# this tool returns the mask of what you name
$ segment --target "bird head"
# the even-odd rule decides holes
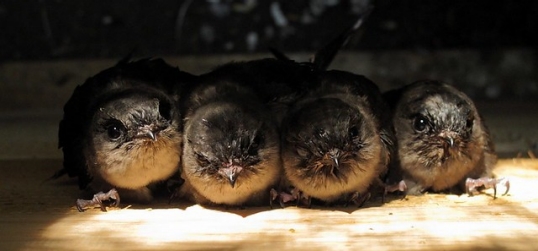
[[[199,108],[195,115],[188,120],[185,134],[187,141],[185,152],[193,156],[187,156],[196,160],[190,162],[192,166],[188,167],[186,172],[222,183],[226,183],[233,188],[242,185],[242,180],[259,172],[259,164],[270,158],[278,158],[278,153],[273,150],[278,148],[278,136],[274,128],[269,126],[268,122],[254,110],[238,105],[221,103],[216,106],[204,107]]]
[[[177,122],[173,120],[176,116],[172,101],[162,95],[145,91],[130,90],[113,93],[105,98],[95,110],[89,131],[91,142],[95,151],[123,151],[123,154],[127,154],[133,149],[139,148],[158,140],[160,136],[167,135],[171,133],[179,133],[177,130]]]
[[[415,154],[428,165],[436,165],[441,164],[452,158],[460,158],[465,156],[465,150],[468,143],[472,140],[473,128],[476,116],[472,104],[465,98],[452,91],[446,86],[433,83],[427,83],[422,85],[416,85],[416,90],[412,89],[402,101],[396,113],[400,115],[395,120],[394,126],[403,147],[400,147],[400,151],[407,152],[411,154]]]
[[[285,153],[284,166],[292,166],[303,171],[305,176],[320,175],[343,179],[362,160],[369,158],[368,147],[375,132],[370,122],[364,119],[362,112],[337,99],[329,98],[324,98],[306,104],[289,116],[283,136]]]

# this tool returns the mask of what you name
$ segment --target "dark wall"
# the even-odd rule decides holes
[[[0,60],[24,60],[70,58],[116,58],[124,56],[134,49],[137,55],[180,55],[226,53],[266,52],[267,46],[274,46],[288,52],[316,50],[353,21],[357,15],[369,4],[375,5],[375,9],[365,26],[364,33],[350,41],[347,49],[372,50],[399,49],[426,49],[465,48],[536,47],[538,26],[538,1],[442,0],[284,0],[272,1],[250,0],[235,1],[229,0],[148,1],[138,0],[114,1],[79,1],[57,0],[25,1],[9,0],[0,2]]]

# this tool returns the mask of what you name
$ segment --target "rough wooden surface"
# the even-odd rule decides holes
[[[319,249],[324,250],[447,250],[535,250],[538,230],[538,160],[520,159],[501,160],[495,173],[510,178],[512,185],[509,195],[493,200],[490,189],[483,194],[472,197],[434,194],[403,199],[395,198],[383,205],[377,200],[369,203],[363,208],[322,208],[306,209],[291,207],[283,209],[254,208],[226,210],[222,208],[209,209],[194,205],[177,202],[170,204],[163,198],[150,205],[122,205],[123,209],[112,209],[105,213],[93,208],[81,214],[72,206],[79,195],[75,183],[68,179],[44,182],[61,164],[61,160],[4,160],[0,161],[0,250],[201,250],[277,250],[282,249],[305,250]]]

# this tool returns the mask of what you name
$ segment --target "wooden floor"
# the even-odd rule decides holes
[[[73,181],[66,179],[44,182],[61,164],[61,160],[0,160],[0,250],[207,250],[355,250],[360,249],[373,250],[532,250],[538,247],[538,160],[522,159],[505,159],[499,163],[496,174],[510,178],[512,185],[509,195],[494,200],[491,196],[492,191],[474,197],[432,194],[419,197],[396,198],[382,205],[379,201],[370,202],[363,208],[324,208],[306,209],[291,207],[283,209],[255,208],[231,210],[203,208],[199,206],[175,202],[169,204],[163,198],[150,205],[122,205],[122,209],[111,209],[106,213],[94,208],[80,214],[73,206],[79,192]]]
[[[493,200],[490,190],[485,194],[474,197],[432,194],[419,197],[397,198],[385,204],[373,200],[362,208],[326,208],[302,209],[291,207],[284,209],[252,208],[241,210],[208,209],[193,205],[176,202],[169,204],[164,198],[150,205],[122,205],[122,209],[110,210],[104,213],[96,209],[80,213],[73,206],[80,194],[74,180],[43,181],[61,166],[61,152],[57,148],[57,132],[63,106],[75,86],[82,83],[88,77],[114,64],[116,60],[66,60],[68,61],[3,62],[0,72],[0,250],[258,250],[504,250],[538,250],[538,160],[520,159],[505,159],[500,162],[496,174],[510,178],[512,186],[509,195]],[[389,83],[393,76],[410,82],[416,79],[413,74],[432,77],[463,77],[460,67],[446,69],[461,53],[411,55],[388,52],[381,57],[377,54],[344,54],[335,60],[334,68],[353,71],[359,70],[379,83]],[[538,103],[492,100],[477,104],[489,127],[498,152],[502,157],[525,156],[538,153],[538,116],[534,115],[538,109]],[[258,58],[260,55],[230,58],[229,54],[208,58],[169,58],[168,62],[190,72],[201,73],[225,62]],[[462,52],[469,65],[482,61],[482,52],[470,53]],[[399,62],[413,62],[410,67],[426,71],[391,71],[403,67]],[[311,55],[306,54],[301,58],[305,60]],[[378,60],[370,67],[370,60]]]
[[[472,197],[448,195],[427,195],[420,197],[409,197],[404,200],[396,199],[382,205],[379,200],[371,202],[364,208],[327,208],[307,209],[289,208],[283,209],[253,208],[242,210],[207,209],[199,206],[175,202],[169,205],[164,198],[150,205],[132,205],[128,208],[104,213],[97,209],[79,213],[73,206],[80,194],[74,181],[66,179],[45,182],[61,165],[62,152],[57,149],[57,131],[62,109],[41,111],[17,111],[0,113],[0,216],[0,250],[209,250],[277,250],[281,249],[304,250],[456,250],[537,250],[538,244],[538,160],[520,159],[504,159],[498,164],[497,175],[510,177],[512,185],[509,195],[494,200],[487,194]],[[504,103],[488,103],[481,107],[492,133],[498,152],[504,157],[525,156],[528,149],[536,155],[538,136],[538,118],[528,111],[538,110],[538,105],[508,105]],[[123,203],[122,208],[130,206]]]

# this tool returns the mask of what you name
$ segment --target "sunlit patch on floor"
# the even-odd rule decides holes
[[[31,204],[21,212],[0,215],[0,222],[12,222],[9,227],[15,227],[18,239],[28,238],[20,249],[27,250],[47,249],[52,250],[157,250],[198,249],[269,250],[281,249],[306,250],[345,250],[368,249],[383,250],[406,249],[437,250],[465,250],[502,249],[513,250],[532,249],[538,231],[538,162],[534,165],[501,161],[497,170],[497,175],[511,177],[512,185],[509,196],[500,196],[495,201],[491,196],[492,190],[471,197],[464,195],[429,194],[422,196],[409,196],[405,199],[395,199],[381,206],[371,205],[364,208],[332,208],[318,207],[310,209],[292,207],[271,210],[267,207],[242,209],[206,208],[196,205],[170,205],[165,202],[159,202],[146,209],[140,205],[125,209],[112,209],[105,213],[96,208],[80,213],[73,207],[66,206],[64,211],[50,210],[35,210],[28,214]],[[36,234],[30,238],[24,235],[28,228],[32,228]],[[43,189],[67,189],[63,186],[51,186]],[[54,194],[52,190],[45,194]]]

